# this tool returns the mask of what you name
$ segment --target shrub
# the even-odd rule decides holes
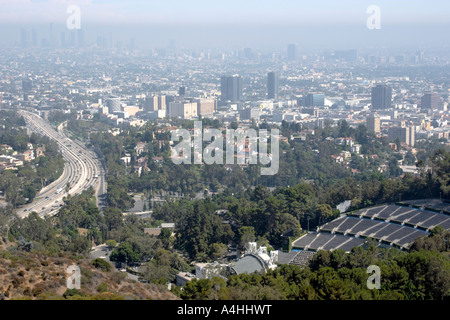
[[[64,292],[63,296],[64,298],[76,296],[84,296],[84,294],[78,290],[76,289],[68,289]]]
[[[111,267],[109,263],[103,259],[99,258],[97,258],[93,260],[92,264],[93,264],[95,268],[100,269],[103,271],[109,272],[111,269]]]
[[[108,291],[108,287],[107,287],[106,283],[103,282],[97,287],[97,291],[100,293],[106,292]]]

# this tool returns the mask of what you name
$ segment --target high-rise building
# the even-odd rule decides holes
[[[430,109],[437,109],[440,105],[441,104],[441,100],[440,96],[436,93],[427,93],[423,95],[421,99],[421,108]]]
[[[308,94],[305,98],[305,106],[309,107],[316,106],[321,107],[319,106],[324,106],[324,103],[325,97],[323,93],[310,93],[312,94]]]
[[[50,23],[49,26],[49,45],[52,46],[54,45],[53,30],[53,23]]]
[[[392,88],[384,85],[378,85],[374,87],[373,86],[371,96],[372,108],[378,110],[382,110],[387,109],[391,107],[392,99]]]
[[[234,76],[222,76],[221,79],[221,100],[224,101],[228,101],[237,102],[242,100],[242,80],[241,76],[237,75],[232,75]]]
[[[294,44],[288,44],[287,49],[287,57],[289,61],[293,61],[296,60],[297,55],[296,54],[296,45]]]
[[[418,50],[416,56],[417,62],[420,63],[424,62],[424,52],[422,50]]]
[[[158,110],[166,110],[166,96],[162,95],[158,96]]]
[[[169,118],[176,117],[180,117],[186,119],[197,117],[197,103],[193,102],[184,101],[182,102],[170,102],[169,105],[168,112],[167,114]]]
[[[148,112],[159,110],[166,110],[166,96],[162,95],[150,95],[146,97],[144,104],[144,110]]]
[[[254,55],[251,48],[244,48],[244,55],[245,59],[249,59],[250,60],[254,58]]]
[[[60,44],[62,48],[65,48],[66,46],[65,32],[63,32],[65,31],[61,32]]]
[[[120,98],[118,97],[112,96],[106,100],[106,102],[108,109],[110,113],[119,112],[121,111],[121,107]]]
[[[78,47],[84,47],[85,40],[84,39],[84,29],[78,29],[75,31],[77,31]]]
[[[380,119],[378,115],[372,114],[366,118],[366,125],[368,132],[375,133],[379,133],[381,130]]]
[[[26,29],[22,28],[21,31],[21,46],[24,48],[28,47],[28,33]]]
[[[267,85],[268,95],[268,99],[278,99],[278,93],[279,81],[279,77],[277,72],[269,72],[267,76]]]
[[[400,141],[405,143],[411,146],[414,146],[415,142],[415,127],[413,126],[407,126],[401,125],[403,126],[398,126],[390,127],[388,131],[388,138],[392,140],[396,140],[398,138]]]
[[[68,46],[71,47],[75,47],[76,43],[75,38],[75,32],[74,30],[70,30],[68,34],[69,34],[69,39],[68,39],[69,41]]]
[[[242,120],[249,120],[253,119],[257,121],[261,120],[260,119],[260,109],[258,108],[254,108],[248,107],[239,111],[239,115]]]
[[[37,39],[37,33],[35,28],[34,27],[31,31],[31,43],[33,47],[37,47],[38,44]]]
[[[22,89],[24,92],[28,92],[32,90],[33,86],[33,81],[30,79],[23,79],[22,82]]]
[[[147,96],[145,99],[144,106],[144,110],[148,112],[158,110],[158,97],[155,95],[151,95],[153,96]]]
[[[184,96],[186,93],[186,87],[184,86],[180,86],[178,92],[178,93],[180,96]]]
[[[321,113],[320,109],[317,107],[302,107],[301,109],[301,113],[306,114],[308,114],[314,117],[319,117]]]
[[[203,98],[201,99],[194,99],[193,101],[197,103],[197,115],[202,117],[209,116],[213,115],[214,112],[216,107],[217,102],[216,99],[210,98]]]

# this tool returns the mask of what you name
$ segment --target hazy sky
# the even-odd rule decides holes
[[[66,10],[68,6],[74,4],[80,7],[83,21],[87,23],[130,24],[138,23],[161,24],[237,24],[262,24],[293,25],[363,24],[367,18],[366,9],[369,5],[378,5],[382,12],[383,22],[387,24],[430,24],[449,23],[450,1],[444,0],[328,0],[303,1],[299,0],[140,0],[31,0],[0,0],[0,23],[29,23],[64,22],[67,17]]]
[[[344,44],[352,40],[360,45],[363,40],[379,41],[384,39],[390,43],[410,41],[410,44],[424,45],[428,42],[441,41],[448,37],[450,29],[450,1],[444,0],[281,0],[118,0],[0,0],[0,41],[10,37],[18,38],[17,31],[11,31],[11,25],[18,28],[53,23],[56,29],[63,29],[69,15],[66,11],[70,5],[78,5],[81,13],[81,26],[88,33],[90,26],[109,28],[115,35],[122,30],[135,28],[134,32],[128,32],[127,36],[134,36],[141,40],[143,34],[137,34],[136,30],[148,27],[152,35],[160,41],[168,37],[175,39],[180,43],[197,41],[214,42],[218,36],[227,41],[256,43],[267,42],[302,42],[306,36],[308,42],[320,37],[322,42],[334,42]],[[368,34],[366,22],[369,15],[366,11],[370,5],[377,5],[381,11],[381,29]]]

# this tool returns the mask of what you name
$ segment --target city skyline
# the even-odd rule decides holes
[[[347,0],[340,2],[324,0],[312,3],[304,1],[247,1],[243,4],[233,0],[225,2],[196,0],[192,1],[106,1],[94,0],[72,1],[37,0],[6,1],[0,0],[0,28],[1,32],[0,45],[17,45],[22,29],[35,29],[39,38],[46,37],[51,23],[59,40],[61,32],[69,32],[66,23],[72,11],[67,11],[72,4],[79,8],[80,27],[86,35],[87,41],[95,42],[98,36],[108,37],[112,35],[115,41],[128,41],[132,38],[136,39],[136,44],[141,46],[156,47],[164,45],[171,39],[182,47],[222,46],[285,47],[287,43],[297,44],[297,52],[319,48],[367,48],[384,46],[389,47],[422,47],[449,48],[442,40],[450,28],[450,23],[445,13],[450,10],[450,4],[442,1],[425,2],[421,1],[388,1],[380,0],[376,2]],[[371,30],[367,26],[367,21],[372,14],[367,10],[372,4],[380,8],[380,29]]]

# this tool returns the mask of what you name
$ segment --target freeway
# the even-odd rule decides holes
[[[30,130],[39,134],[47,136],[56,141],[64,159],[66,161],[63,173],[58,179],[41,190],[32,203],[20,208],[17,213],[20,217],[24,217],[33,211],[37,212],[41,217],[55,215],[63,204],[63,198],[69,194],[73,196],[91,187],[95,189],[95,195],[97,199],[97,205],[101,205],[101,200],[106,196],[106,190],[105,173],[101,163],[94,151],[87,149],[80,141],[69,139],[65,134],[63,130],[64,123],[60,125],[57,131],[51,127],[49,123],[36,114],[22,110],[20,110]]]

